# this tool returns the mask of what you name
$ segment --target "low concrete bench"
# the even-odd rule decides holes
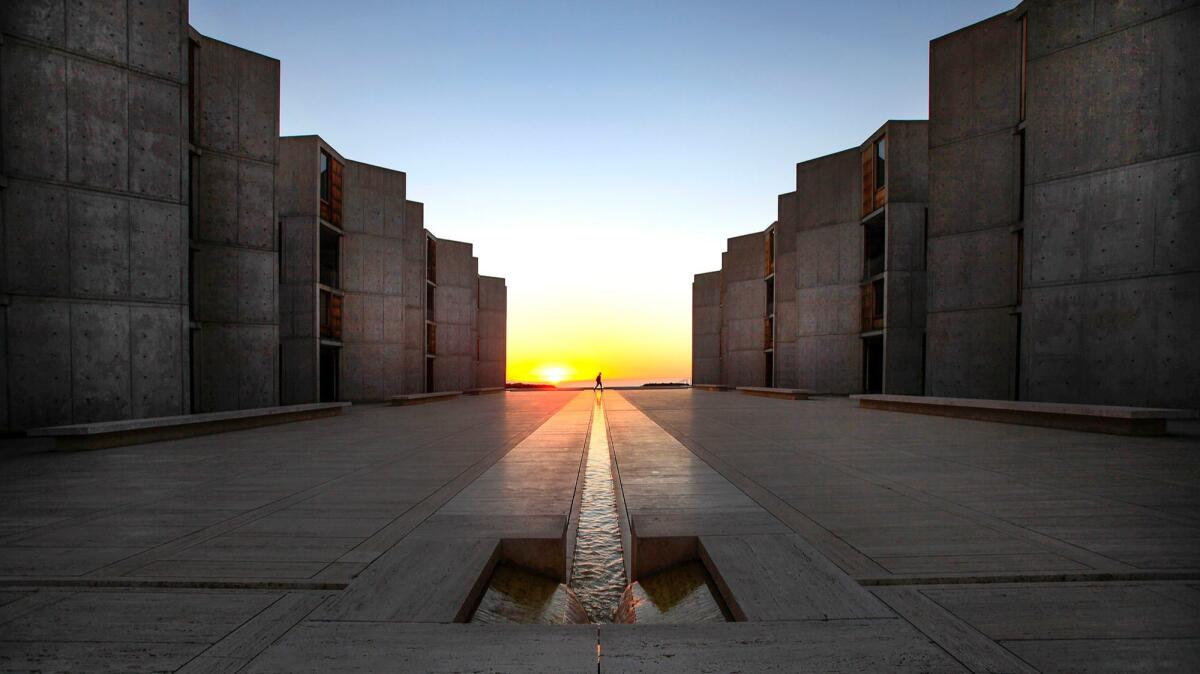
[[[1198,413],[1192,410],[1143,408],[1097,405],[934,397],[901,395],[876,395],[853,395],[860,407],[1006,423],[1125,435],[1153,436],[1165,434],[1167,420],[1197,419]]]
[[[501,393],[505,391],[505,387],[484,387],[480,388],[475,388],[467,389],[464,393],[467,395],[484,395],[488,394]]]
[[[733,390],[733,387],[720,384],[692,384],[690,388],[711,391],[728,391]]]
[[[812,391],[801,389],[763,387],[737,387],[737,391],[746,394],[759,396],[793,400],[807,400]]]
[[[456,398],[462,394],[462,391],[444,391],[440,392],[397,395],[390,398],[391,405],[396,406],[403,406],[421,404]]]
[[[97,449],[198,436],[339,415],[352,404],[347,402],[330,402],[271,407],[174,416],[78,424],[31,429],[26,432],[29,437],[53,437],[57,449]]]

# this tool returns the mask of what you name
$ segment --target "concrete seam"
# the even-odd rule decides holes
[[[126,69],[150,78],[177,85],[185,84],[182,79],[177,80],[170,77],[149,71],[128,63],[123,63],[94,55],[58,47],[48,43],[35,39],[5,31],[4,36],[18,44],[43,50],[62,56],[80,60],[90,61],[117,68]],[[64,31],[68,30],[66,12],[64,12]]]

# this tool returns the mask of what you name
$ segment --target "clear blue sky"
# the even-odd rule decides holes
[[[589,331],[667,329],[671,352],[690,350],[690,286],[693,273],[717,269],[726,237],[764,228],[774,219],[776,195],[793,189],[794,163],[859,144],[884,121],[927,117],[928,40],[1008,9],[1018,0],[951,0],[803,2],[564,2],[315,2],[292,0],[191,0],[191,23],[203,33],[282,60],[281,131],[284,135],[318,133],[347,157],[408,172],[409,199],[426,202],[426,226],[438,236],[475,242],[482,273],[508,277],[511,336],[520,337],[513,322],[539,322],[539,336],[569,342],[575,332],[557,322],[581,309],[596,321],[576,328]],[[674,357],[663,356],[662,377],[687,375]]]

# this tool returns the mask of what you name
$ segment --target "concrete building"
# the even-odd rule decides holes
[[[1194,3],[1027,2],[1008,12],[932,41],[930,53],[930,173],[928,361],[929,394],[937,395],[1179,407],[1200,406],[1200,355],[1194,341],[1200,326],[1200,246],[1196,217],[1200,209],[1200,127],[1194,117],[1200,103],[1199,7]]]
[[[719,276],[722,295],[715,303],[720,317],[719,379],[705,382],[699,376],[712,377],[712,348],[701,337],[712,333],[714,301],[708,274],[697,275],[693,289],[693,381],[732,386],[773,386],[842,394],[863,392],[922,393],[925,306],[924,227],[927,188],[926,123],[922,121],[889,121],[858,148],[797,164],[796,191],[778,196],[778,220],[762,233],[730,239]]]
[[[146,417],[275,404],[275,263],[273,180],[278,118],[278,62],[204,37],[189,29],[185,2],[94,4],[16,0],[4,3],[0,129],[3,140],[3,176],[0,187],[4,245],[0,287],[0,428],[14,430],[47,425]]]
[[[481,276],[470,244],[438,239],[424,229],[422,204],[407,200],[405,173],[348,160],[316,135],[282,138],[278,176],[283,265],[280,280],[280,303],[282,395],[284,404],[337,400],[376,401],[398,394],[448,390],[504,385],[506,306],[506,290],[503,279]]]
[[[286,168],[279,158],[279,61],[201,35],[188,26],[186,1],[69,3],[58,0],[10,0],[0,6],[0,331],[0,432],[34,427],[254,408],[321,399],[368,400],[426,389],[427,363],[444,356],[446,381],[471,387],[480,381],[503,386],[505,293],[503,279],[478,280],[467,245],[465,275],[447,280],[446,318],[452,351],[426,351],[426,299],[435,295],[425,277],[426,235],[420,205],[406,200],[404,174],[343,159],[313,136],[310,168],[298,166],[301,141],[292,142]],[[337,215],[321,212],[318,144],[338,169]],[[336,373],[321,380],[321,366]],[[320,253],[331,244],[334,257]]]

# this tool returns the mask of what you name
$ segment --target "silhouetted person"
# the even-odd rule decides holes
[[[595,380],[595,385],[593,390],[597,390],[603,391],[604,387],[602,381],[602,373],[598,373]]]

